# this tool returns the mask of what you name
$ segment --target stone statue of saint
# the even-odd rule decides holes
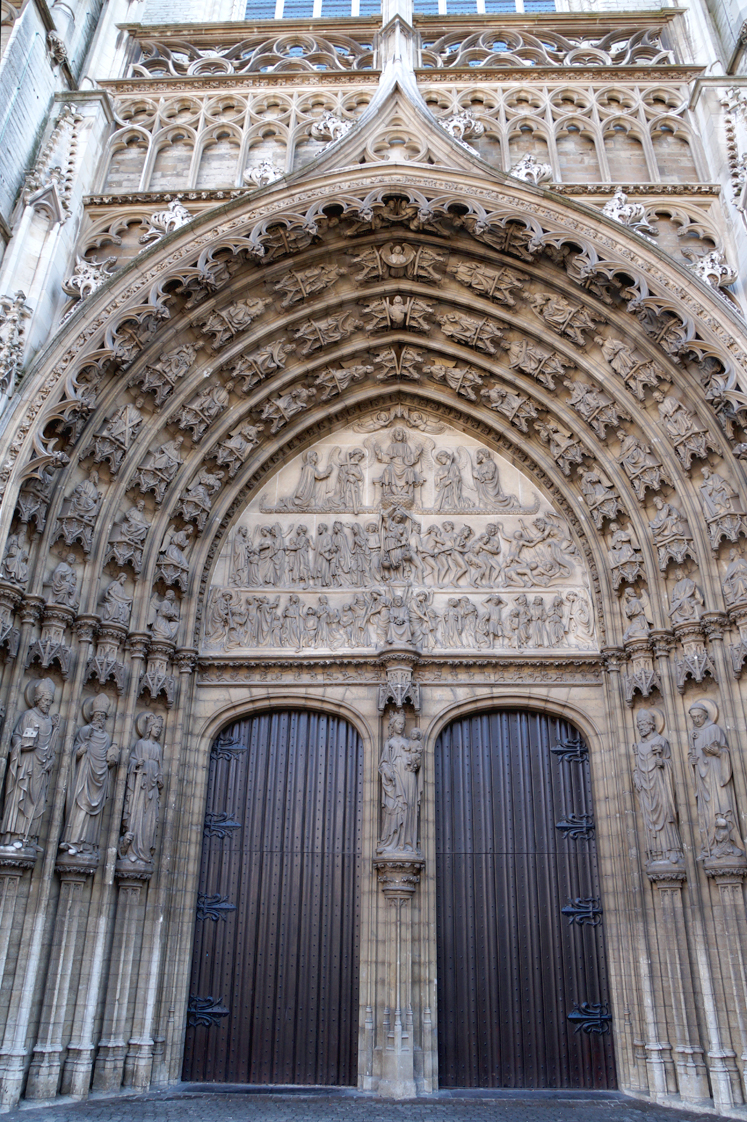
[[[414,729],[409,739],[404,735],[405,717],[401,711],[395,711],[389,721],[389,734],[382,751],[379,769],[382,781],[382,799],[383,815],[381,839],[377,848],[379,853],[392,852],[417,853],[418,818],[420,795],[418,775],[422,759],[421,730]]]
[[[701,858],[727,857],[744,859],[744,851],[734,843],[731,832],[738,822],[732,777],[732,766],[729,746],[724,730],[715,722],[719,712],[714,702],[708,698],[691,703],[689,713],[693,727],[689,735],[690,746],[689,760],[694,770],[695,790],[701,839]],[[724,823],[728,824],[730,828],[724,837]]]
[[[729,563],[722,584],[725,599],[728,605],[747,598],[747,561],[738,549],[732,548],[729,552]]]
[[[50,774],[55,756],[59,715],[50,715],[50,709],[55,697],[55,686],[51,679],[46,678],[29,684],[26,690],[27,709],[18,720],[12,735],[6,782],[4,811],[0,831],[3,845],[21,849],[39,836],[41,820],[46,804]]]
[[[66,817],[60,848],[71,856],[97,856],[101,830],[102,814],[108,795],[110,769],[118,762],[118,751],[106,729],[111,703],[106,695],[102,694],[83,702],[83,713],[88,723],[77,730],[73,747],[74,775],[68,790]]]
[[[77,575],[73,567],[77,558],[71,552],[65,559],[60,561],[49,578],[49,583],[51,587],[51,603],[67,606],[74,609],[78,606]]]
[[[104,605],[101,612],[101,621],[127,625],[129,624],[133,598],[126,595],[125,586],[127,578],[125,573],[120,572],[115,580],[109,584],[104,594]]]
[[[150,867],[155,849],[155,840],[158,818],[160,795],[163,785],[161,765],[161,746],[159,742],[163,727],[163,719],[158,715],[145,712],[138,717],[136,727],[140,735],[132,749],[129,764],[122,824],[123,830],[118,849],[120,862]]]
[[[634,744],[635,764],[633,774],[633,781],[638,797],[647,838],[648,864],[668,864],[680,865],[683,861],[682,845],[678,827],[670,743],[662,734],[664,726],[664,716],[659,709],[643,709],[637,714],[636,723],[641,739]]]

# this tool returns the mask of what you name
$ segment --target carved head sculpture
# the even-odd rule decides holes
[[[163,718],[158,714],[151,713],[147,711],[139,714],[136,720],[136,730],[141,738],[159,741],[163,727]]]
[[[67,565],[71,567],[75,564],[76,560],[75,554],[69,553],[65,558]]]
[[[643,740],[647,740],[652,736],[654,732],[661,733],[664,727],[664,717],[662,711],[656,708],[644,709],[639,711],[636,717],[636,724],[640,735]]]
[[[709,699],[699,699],[691,704],[688,710],[691,721],[696,729],[702,728],[707,724],[715,724],[718,716],[718,709],[715,703]]]
[[[400,427],[396,427],[393,431],[392,436],[393,442],[398,443],[407,443],[407,434],[404,428]]]
[[[89,472],[89,481],[97,487],[99,482],[99,473],[94,469]]]
[[[348,461],[352,463],[360,463],[364,459],[365,453],[362,449],[358,448],[353,448],[348,454]]]
[[[659,495],[654,495],[653,500],[655,507],[659,510],[663,509],[664,503],[664,499]]]
[[[47,715],[55,697],[55,686],[53,681],[48,678],[44,678],[35,683],[31,691],[31,699],[33,702],[33,706],[40,710],[44,715]]]
[[[87,698],[84,702],[82,707],[85,720],[96,728],[103,729],[110,712],[111,704],[110,699],[104,694],[100,694],[92,698]]]
[[[140,512],[142,512],[145,506],[145,500],[141,498],[136,501],[136,509]]]
[[[401,711],[398,710],[393,712],[390,717],[388,727],[389,735],[402,735],[405,727],[405,714]]]

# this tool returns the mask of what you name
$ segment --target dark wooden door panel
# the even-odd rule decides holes
[[[436,793],[439,1083],[442,1087],[614,1088],[615,1080],[587,749],[576,730],[565,722],[544,715],[505,710],[458,720],[444,730],[435,747]]]
[[[214,745],[211,757],[183,1078],[190,1081],[283,1084],[356,1084],[357,1076],[360,822],[362,771],[361,741],[354,728],[336,717],[302,711],[275,711],[245,719],[224,730]]]

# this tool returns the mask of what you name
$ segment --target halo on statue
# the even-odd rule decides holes
[[[700,698],[692,702],[688,707],[688,713],[694,708],[699,708],[704,709],[712,723],[717,723],[718,715],[718,706],[712,699],[706,698]]]
[[[149,722],[160,719],[157,715],[148,711],[144,711],[138,715],[135,721],[135,727],[140,738],[147,738],[149,734],[148,728]]]
[[[665,727],[665,716],[661,709],[656,707],[652,707],[645,711],[650,714],[655,724],[655,729],[657,734],[661,734]]]
[[[51,694],[53,701],[56,690],[55,684],[51,678],[46,677],[41,679],[35,679],[29,682],[25,688],[24,692],[24,696],[28,707],[32,709],[35,705],[35,693],[40,686],[45,686]]]

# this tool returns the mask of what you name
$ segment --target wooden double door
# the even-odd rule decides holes
[[[357,1083],[360,841],[362,750],[357,730],[339,717],[308,711],[281,710],[246,717],[224,730],[212,746],[183,1071],[185,1081],[222,1083],[352,1085]]]
[[[438,1023],[439,1085],[445,1087],[605,1089],[616,1086],[604,942],[604,920],[600,892],[587,746],[575,727],[545,714],[514,710],[499,710],[459,719],[445,728],[435,745]]]

